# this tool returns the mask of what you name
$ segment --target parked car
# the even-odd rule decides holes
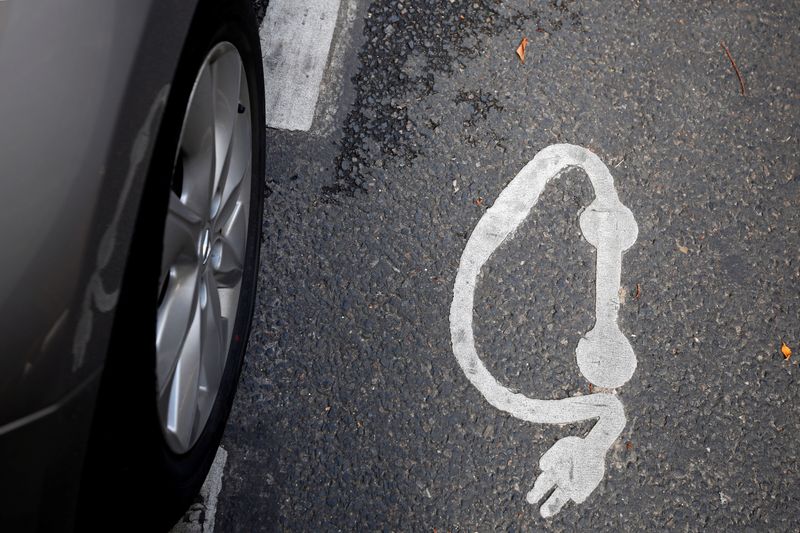
[[[74,0],[0,1],[0,258],[0,531],[167,531],[195,497],[213,461],[231,405],[246,348],[255,298],[261,226],[265,136],[263,77],[257,23],[248,0]]]

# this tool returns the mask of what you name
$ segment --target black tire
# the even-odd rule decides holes
[[[152,159],[118,305],[85,463],[78,513],[77,531],[127,530],[148,532],[168,530],[180,517],[196,496],[209,470],[222,437],[235,392],[247,343],[255,302],[262,215],[265,147],[264,93],[260,46],[255,16],[247,0],[206,1],[202,0],[193,21],[171,91]],[[229,353],[218,394],[205,428],[196,443],[187,453],[179,455],[172,452],[164,438],[156,406],[155,333],[161,248],[152,244],[160,242],[164,229],[173,163],[185,111],[197,73],[207,53],[218,43],[227,40],[237,47],[247,73],[250,98],[253,148],[251,206],[240,300]]]

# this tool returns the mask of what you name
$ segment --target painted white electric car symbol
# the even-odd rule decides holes
[[[584,237],[596,250],[596,295],[594,327],[581,338],[576,349],[577,363],[582,374],[594,385],[608,389],[620,387],[630,379],[636,369],[636,357],[630,344],[617,325],[618,295],[620,287],[622,255],[637,240],[638,228],[631,211],[620,202],[609,170],[595,154],[579,145],[557,144],[541,150],[503,190],[497,200],[478,222],[463,252],[455,283],[450,315],[451,338],[456,359],[469,380],[494,407],[528,422],[548,424],[565,424],[594,419],[598,421],[584,438],[569,436],[558,441],[540,458],[541,472],[527,496],[527,501],[532,504],[539,502],[549,491],[553,492],[540,508],[542,517],[554,516],[569,500],[582,504],[604,477],[606,453],[625,427],[626,420],[622,403],[614,393],[604,392],[555,400],[538,400],[513,392],[499,383],[489,372],[477,354],[473,334],[474,293],[480,270],[494,252],[526,218],[547,183],[565,170],[574,167],[582,168],[592,183],[596,199],[581,213],[579,222]]]

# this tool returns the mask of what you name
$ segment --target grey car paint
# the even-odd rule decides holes
[[[0,491],[0,518],[15,517],[10,523],[32,530],[68,529],[96,390],[105,358],[119,285],[129,259],[127,255],[151,152],[166,99],[197,0],[74,0],[0,0],[0,229],[0,431],[0,452],[4,469]],[[46,517],[38,512],[47,506]]]

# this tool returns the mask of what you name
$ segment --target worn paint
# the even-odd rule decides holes
[[[491,405],[520,419],[533,423],[564,424],[597,419],[597,423],[584,438],[570,436],[559,440],[540,459],[541,472],[526,500],[534,505],[552,491],[539,510],[543,517],[555,515],[570,500],[582,504],[603,478],[606,453],[626,425],[623,405],[615,394],[606,392],[554,400],[533,399],[510,390],[498,382],[481,361],[475,348],[473,328],[474,293],[482,266],[527,217],[547,183],[569,168],[578,167],[585,171],[594,189],[595,199],[580,216],[580,226],[586,240],[597,249],[595,326],[580,339],[576,352],[578,368],[593,384],[608,388],[619,387],[629,380],[637,365],[632,347],[617,325],[622,255],[636,240],[638,229],[631,211],[620,202],[609,170],[595,154],[579,145],[557,144],[541,150],[506,187],[476,225],[462,255],[455,283],[450,315],[451,339],[455,356],[466,376]]]
[[[273,0],[269,5],[259,32],[262,48],[265,83],[266,120],[268,126],[282,129],[308,131],[312,126],[321,84],[328,61],[331,44],[339,12],[340,0],[317,0],[313,2],[297,2],[293,0]]]
[[[170,533],[214,533],[215,523],[218,499],[222,488],[222,481],[225,465],[227,461],[227,453],[224,448],[219,447],[205,481],[200,491],[199,500],[193,503],[184,516],[173,528]]]

